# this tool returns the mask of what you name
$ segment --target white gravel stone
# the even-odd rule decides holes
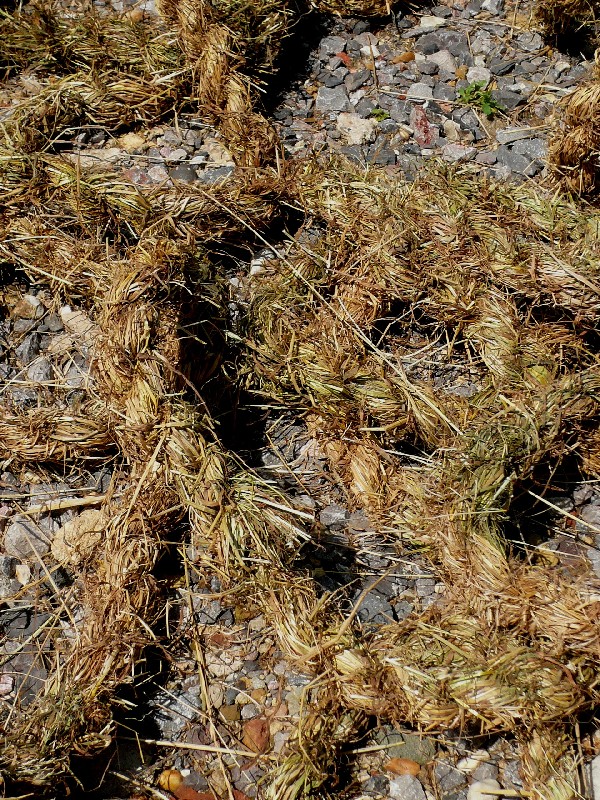
[[[449,143],[455,143],[460,141],[460,134],[461,130],[460,125],[453,120],[449,119],[444,119],[443,126],[444,134]]]
[[[489,753],[485,749],[480,749],[473,752],[458,762],[456,766],[460,770],[468,772],[472,772],[476,769],[483,763],[487,763],[490,759]]]
[[[361,47],[360,51],[363,56],[368,58],[369,57],[378,58],[381,54],[378,48],[374,45],[368,45]]]
[[[336,125],[338,129],[343,135],[349,145],[361,145],[373,141],[377,124],[375,119],[364,119],[358,114],[354,113],[342,112],[338,117]]]
[[[420,27],[424,27],[428,28],[435,29],[445,26],[447,22],[447,19],[434,15],[422,15],[420,19]]]
[[[484,779],[486,780],[476,781],[469,786],[467,796],[467,800],[497,800],[498,796],[498,791],[502,789],[498,781],[493,779]]]
[[[600,800],[600,754],[592,760],[590,767],[591,774],[592,792],[594,800]]]

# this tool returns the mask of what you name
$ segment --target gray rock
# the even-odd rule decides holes
[[[192,183],[198,179],[196,171],[193,165],[187,164],[181,164],[170,170],[170,175],[171,179],[187,183]]]
[[[443,101],[447,101],[451,102],[456,100],[456,90],[452,87],[440,82],[434,87],[433,94],[434,99]]]
[[[500,107],[508,111],[511,111],[518,107],[519,104],[523,102],[526,98],[519,93],[510,89],[504,88],[491,91],[492,97]]]
[[[171,151],[169,155],[165,158],[169,162],[176,162],[183,161],[187,158],[188,154],[184,148],[178,148]]]
[[[159,183],[165,182],[169,185],[172,185],[167,170],[162,164],[154,166],[150,167],[147,171],[147,175],[150,180],[154,182]]]
[[[390,118],[384,120],[378,124],[378,130],[384,133],[393,133],[397,132],[399,126],[397,122]]]
[[[474,159],[480,164],[487,165],[491,165],[495,164],[497,160],[497,154],[493,151],[479,151]]]
[[[423,54],[428,55],[436,52],[443,48],[443,46],[437,34],[429,33],[420,37],[414,48]]]
[[[501,15],[504,10],[504,0],[483,0],[481,8],[486,11],[494,15]]]
[[[217,623],[223,611],[221,604],[218,600],[208,600],[201,595],[194,599],[195,616],[196,622],[200,625],[212,625]]]
[[[376,775],[371,777],[363,784],[361,788],[364,794],[378,796],[376,795],[381,795],[385,796],[389,794],[389,787],[390,781],[385,775]]]
[[[487,87],[491,79],[491,72],[486,67],[474,66],[469,68],[467,75],[467,79],[469,83],[478,83],[483,84],[483,88]]]
[[[409,775],[403,775],[391,779],[389,785],[389,796],[398,800],[426,800],[425,792],[422,785],[418,779]]]
[[[387,144],[383,145],[375,143],[375,144],[369,147],[368,156],[367,156],[369,163],[381,166],[385,166],[394,165],[396,162],[396,155],[394,150]]]
[[[516,64],[514,70],[514,76],[524,76],[533,75],[536,71],[536,66],[529,61],[523,61]]]
[[[358,611],[358,617],[363,622],[371,622],[377,624],[385,624],[394,620],[393,610],[388,600],[379,593],[372,591],[362,601]]]
[[[58,314],[52,313],[47,316],[45,320],[46,326],[48,331],[53,332],[59,332],[63,330],[63,324],[61,319]]]
[[[532,159],[544,160],[547,156],[548,148],[547,141],[540,138],[533,138],[531,139],[524,139],[516,142],[512,148],[514,152]]]
[[[540,34],[532,32],[524,32],[518,36],[516,41],[518,46],[523,50],[527,52],[532,52],[542,49],[544,45],[543,40]]]
[[[583,521],[600,529],[600,506],[595,504],[589,504],[582,508],[579,515]]]
[[[15,353],[20,363],[24,365],[28,364],[39,354],[40,350],[41,336],[37,333],[30,333],[15,349]]]
[[[203,182],[209,184],[214,184],[224,180],[231,176],[234,171],[234,166],[223,166],[213,169],[206,169],[199,173],[198,177]]]
[[[407,99],[412,100],[422,100],[433,99],[433,88],[422,82],[416,82],[408,90],[407,95]]]
[[[450,163],[455,163],[472,159],[476,156],[477,152],[476,148],[456,143],[450,143],[442,146],[442,158]]]
[[[46,532],[42,530],[41,526],[35,523],[28,517],[24,515],[15,515],[6,529],[4,536],[4,549],[7,554],[20,559],[34,558],[45,555],[49,552],[51,543]]]
[[[22,588],[21,584],[15,578],[11,578],[5,575],[0,575],[0,599],[5,602],[9,601],[17,595],[17,594]],[[8,604],[11,605],[10,601]]]
[[[439,70],[439,67],[433,60],[427,59],[418,62],[418,69],[421,74],[431,76],[437,74]]]
[[[402,124],[408,123],[411,108],[411,104],[400,100],[394,99],[387,105],[386,109],[389,114],[391,119],[396,122]]]
[[[510,168],[511,171],[520,174],[526,174],[531,162],[528,158],[513,152],[510,148],[503,145],[497,149],[497,162]]]
[[[343,52],[346,48],[346,40],[340,36],[329,36],[322,39],[319,45],[319,57],[322,58],[332,56],[340,52]]]
[[[395,618],[399,621],[406,619],[412,614],[414,610],[414,606],[406,600],[401,600],[394,604],[394,612]]]
[[[372,76],[370,70],[363,69],[353,73],[349,73],[344,79],[344,83],[349,93],[356,90],[371,80]],[[317,108],[318,106],[318,95],[317,97]],[[341,111],[344,109],[338,109]]]
[[[81,356],[76,355],[68,367],[65,376],[65,382],[70,388],[77,389],[84,387],[86,384],[88,377],[87,365]]]
[[[339,75],[334,72],[328,72],[324,77],[320,78],[321,81],[324,86],[329,88],[333,88],[340,85],[344,80],[343,76]]]
[[[418,597],[427,597],[435,593],[435,580],[431,578],[418,578],[415,582],[415,586]]]
[[[61,497],[65,497],[69,488],[67,484],[62,482],[50,483],[52,482],[42,482],[40,483],[33,483],[29,485],[29,499],[28,506],[30,509],[53,500],[56,500]]]
[[[359,165],[364,166],[365,160],[362,147],[357,146],[349,146],[345,147],[341,147],[339,151],[342,154],[352,162]]]
[[[439,788],[442,794],[447,794],[467,785],[466,776],[459,770],[443,762],[438,762],[434,768],[434,774]]]
[[[167,128],[162,135],[163,136],[158,137],[157,142],[158,145],[165,145],[169,146],[176,147],[180,145],[182,140],[179,134],[175,130],[171,128]]]
[[[350,104],[347,92],[345,86],[339,86],[334,88],[320,87],[317,94],[315,105],[316,110],[325,114],[351,110]]]
[[[244,720],[249,720],[254,718],[260,715],[260,709],[253,703],[248,703],[242,707],[240,717]]]
[[[500,144],[511,144],[519,141],[522,139],[531,139],[531,130],[528,128],[504,128],[496,132],[496,141]]]
[[[9,387],[8,393],[12,402],[16,405],[25,408],[31,407],[33,405],[37,404],[38,398],[36,391],[30,387]],[[0,366],[0,374],[2,374],[1,365]]]
[[[511,60],[506,60],[499,57],[495,57],[488,62],[490,71],[497,76],[502,76],[507,74],[512,71],[518,62]]]
[[[359,48],[366,47],[370,46],[375,47],[379,44],[379,38],[370,32],[366,31],[360,33],[354,37],[354,41],[358,44]]]
[[[345,524],[349,517],[350,516],[348,510],[342,506],[335,504],[326,507],[320,512],[319,517],[320,522],[325,526],[328,527],[335,525]]]
[[[17,477],[13,473],[8,471],[5,471],[0,474],[0,480],[5,486],[14,487],[19,487],[20,483]],[[592,494],[591,489],[586,498],[587,500]]]
[[[258,794],[259,781],[264,777],[264,770],[259,764],[251,764],[241,768],[238,780],[234,781],[235,788],[244,793],[249,797],[254,798]]]
[[[199,718],[201,705],[199,687],[191,687],[187,689],[161,690],[155,695],[152,701],[153,710],[152,720],[158,728],[163,738],[175,738],[190,722],[194,722]]]
[[[377,106],[376,102],[370,98],[364,97],[355,104],[355,110],[361,117],[365,118],[369,117],[374,108]],[[388,108],[388,113],[393,117],[391,113]]]
[[[239,694],[239,690],[236,688],[230,688],[225,690],[224,697],[224,705],[230,706],[234,704],[237,696]]]
[[[502,771],[502,783],[509,788],[517,789],[519,790],[523,788],[523,782],[521,770],[521,762],[518,760],[512,760],[506,762]]]
[[[588,484],[579,484],[574,490],[572,495],[575,506],[580,506],[590,501],[594,494],[593,488]],[[4,475],[0,478],[4,481]],[[14,486],[19,484],[10,484]]]
[[[515,81],[512,87],[512,91],[521,94],[525,99],[537,88],[531,80],[526,81],[520,80],[522,81]]]
[[[41,614],[34,613],[28,608],[21,607],[2,612],[0,621],[7,636],[14,638],[24,638],[32,635],[38,631],[40,627],[46,623],[50,618],[49,614],[39,613]]]
[[[472,779],[475,781],[481,781],[490,779],[495,781],[498,777],[499,771],[497,764],[490,762],[482,762],[472,773]]]
[[[482,0],[472,0],[468,4],[464,12],[463,17],[467,18],[476,16],[481,10]]]
[[[448,49],[443,49],[428,55],[427,60],[437,64],[439,70],[454,74],[457,67],[456,59]]]
[[[456,30],[450,29],[439,31],[437,35],[440,42],[440,49],[448,49],[461,65],[471,66],[473,64],[468,37],[463,33]]]
[[[0,576],[8,578],[14,578],[16,573],[15,574],[16,567],[18,563],[18,559],[14,557],[5,555],[0,555]]]
[[[34,383],[47,383],[52,381],[54,377],[54,373],[53,368],[49,360],[43,357],[40,357],[33,361],[29,366],[27,370],[27,376],[30,381]]]

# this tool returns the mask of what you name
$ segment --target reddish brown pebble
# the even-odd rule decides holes
[[[386,770],[397,775],[409,775],[416,776],[420,770],[420,766],[417,762],[404,758],[392,758],[385,766]]]
[[[250,750],[257,753],[264,752],[268,746],[270,739],[270,728],[268,720],[264,717],[257,717],[245,723],[243,727],[243,735],[242,740],[244,745]]]
[[[415,60],[415,53],[411,51],[408,51],[398,55],[391,59],[391,62],[395,64],[400,63],[406,63]]]
[[[168,791],[174,792],[183,784],[183,777],[179,771],[177,770],[168,769],[163,771],[159,776],[157,782],[159,787]]]

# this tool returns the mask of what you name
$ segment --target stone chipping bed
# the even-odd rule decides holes
[[[304,74],[282,92],[271,116],[288,158],[340,152],[359,164],[371,164],[410,178],[424,161],[438,157],[510,181],[544,180],[548,133],[557,101],[586,78],[592,63],[549,49],[531,21],[529,5],[495,0],[457,1],[370,24],[362,20],[333,21],[305,63]],[[174,586],[166,627],[173,643],[171,664],[162,677],[143,683],[134,708],[124,703],[120,721],[122,737],[110,767],[112,776],[97,797],[126,797],[156,783],[162,770],[180,770],[191,800],[227,796],[226,769],[239,799],[261,797],[261,782],[271,754],[282,754],[301,708],[309,699],[309,678],[290,669],[261,618],[248,609],[228,608],[216,575],[208,582],[192,573],[187,585]],[[363,513],[350,511],[334,476],[327,473],[326,460],[301,421],[272,410],[252,442],[258,471],[290,490],[321,523],[323,548],[306,555],[308,567],[325,591],[351,585],[354,602],[364,594],[357,617],[365,627],[401,619],[443,598],[444,587],[418,553],[399,557]],[[45,677],[44,629],[57,602],[68,602],[69,586],[77,578],[65,570],[47,574],[46,559],[59,558],[61,537],[81,512],[80,501],[119,487],[120,476],[90,464],[88,475],[50,475],[45,483],[23,481],[6,466],[0,477],[0,578],[2,641],[1,702],[33,694]],[[409,800],[480,800],[486,787],[500,796],[516,796],[522,787],[515,744],[501,736],[476,742],[453,735],[436,739],[387,725],[378,727],[346,757],[343,785],[327,787],[335,799],[394,798]],[[11,312],[0,322],[0,392],[15,407],[27,408],[49,398],[61,408],[77,408],[80,388],[88,381],[89,360],[81,326],[86,317],[77,308],[54,308],[43,292],[25,287],[17,303],[4,299]],[[101,129],[73,132],[72,160],[82,163],[118,166],[128,180],[147,187],[175,181],[212,183],[228,179],[235,166],[217,132],[197,119],[189,119],[116,138]],[[558,486],[552,502],[569,515],[549,517],[546,547],[574,574],[591,569],[600,577],[600,538],[589,535],[589,525],[600,527],[600,486],[565,483]],[[186,632],[192,627],[202,635],[210,701],[219,712],[219,735],[225,752],[214,754],[201,748],[213,743],[203,711],[197,666],[186,650]],[[477,80],[500,108],[493,118],[461,101],[460,92]],[[400,774],[399,758],[420,765],[417,776]],[[232,316],[239,302],[239,276],[231,277]],[[166,750],[154,741],[178,741],[182,747]],[[255,757],[234,754],[255,750]],[[269,745],[255,742],[266,735]]]

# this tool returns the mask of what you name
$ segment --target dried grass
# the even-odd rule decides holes
[[[593,42],[597,42],[597,23],[599,16],[599,6],[595,0],[538,0],[535,6],[535,13],[545,30],[546,35],[553,39],[567,37],[571,40],[571,44],[578,42],[582,51],[587,39],[591,37]]]
[[[599,588],[516,558],[502,533],[514,492],[545,462],[557,463],[588,439],[587,425],[597,426],[600,377],[596,355],[586,348],[584,329],[598,317],[597,271],[598,215],[593,209],[585,213],[564,199],[538,197],[531,188],[504,189],[459,173],[435,171],[402,190],[383,175],[350,173],[342,163],[331,163],[326,171],[303,165],[297,177],[295,202],[303,205],[313,228],[292,244],[285,261],[254,277],[251,319],[253,370],[262,377],[261,388],[279,400],[313,410],[311,428],[356,500],[382,527],[426,548],[448,590],[448,600],[420,618],[389,626],[369,639],[337,644],[332,653],[323,639],[321,675],[331,674],[330,693],[343,707],[389,719],[408,721],[422,730],[512,731],[518,737],[530,769],[526,789],[536,797],[573,797],[572,764],[565,721],[597,702]],[[446,360],[467,371],[478,390],[470,398],[435,388],[434,377],[419,376],[411,338],[417,330],[429,347],[445,341]],[[431,454],[426,472],[406,466],[392,455],[397,441],[407,440]],[[532,744],[540,739],[561,757],[551,763]],[[392,307],[393,334],[381,331]]]
[[[114,174],[83,170],[51,151],[62,130],[79,118],[126,125],[177,108],[192,76],[193,91],[239,145],[238,161],[252,164],[267,140],[260,121],[248,116],[252,98],[249,80],[271,62],[288,24],[286,7],[264,6],[170,6],[162,11],[177,27],[191,68],[160,79],[166,94],[152,95],[157,70],[172,56],[142,55],[128,28],[131,68],[117,44],[102,50],[99,21],[78,19],[82,47],[51,13],[40,19],[26,10],[5,18],[9,68],[54,69],[50,34],[64,43],[66,74],[11,111],[0,142],[0,247],[5,264],[50,287],[58,300],[83,303],[93,320],[92,357],[94,381],[79,415],[42,408],[25,413],[6,408],[0,427],[3,457],[39,471],[47,463],[116,455],[122,474],[100,508],[108,522],[103,538],[82,563],[77,583],[59,613],[81,612],[67,637],[59,625],[50,626],[51,675],[32,704],[4,709],[0,768],[6,778],[52,788],[70,778],[72,754],[91,755],[109,744],[112,734],[110,704],[117,686],[130,680],[162,606],[152,571],[168,539],[186,524],[199,561],[218,571],[225,586],[257,602],[290,661],[315,675],[292,753],[271,775],[267,796],[289,800],[314,793],[335,773],[341,747],[361,733],[370,714],[425,730],[515,734],[527,765],[526,789],[534,798],[574,798],[571,725],[598,702],[600,586],[515,554],[504,536],[513,496],[538,470],[579,452],[591,475],[597,467],[600,371],[592,339],[600,312],[598,263],[600,216],[562,196],[546,197],[528,187],[506,188],[438,167],[409,186],[372,171],[358,173],[343,161],[305,163],[276,172],[249,169],[210,191],[191,186],[143,192]],[[367,510],[378,527],[394,534],[399,548],[410,542],[425,549],[448,594],[424,614],[368,634],[356,622],[357,607],[345,616],[297,565],[299,549],[311,539],[311,518],[224,449],[210,413],[225,351],[222,248],[263,243],[271,222],[284,224],[290,206],[306,220],[282,257],[251,279],[245,387],[307,412],[310,427],[356,506]],[[395,448],[406,440],[425,453],[419,469],[406,465]],[[194,342],[182,331],[185,313],[201,321]],[[91,77],[82,69],[91,60],[99,67]],[[157,42],[151,24],[143,41]]]
[[[599,186],[600,164],[599,160],[600,144],[600,83],[595,76],[594,80],[581,85],[563,99],[561,118],[550,143],[549,152],[549,161],[558,177],[570,191],[580,195],[587,196],[596,194]]]

